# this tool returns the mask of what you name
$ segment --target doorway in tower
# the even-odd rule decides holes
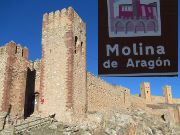
[[[35,89],[35,82],[36,70],[32,70],[32,71],[28,68],[27,72],[26,87],[25,98],[24,113],[24,118],[26,118],[30,116],[32,113],[33,115],[35,104],[34,106],[35,102],[34,104],[35,98],[35,93],[34,95]]]

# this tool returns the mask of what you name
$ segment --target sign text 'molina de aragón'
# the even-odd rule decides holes
[[[178,76],[178,0],[115,0],[99,0],[99,13],[98,30],[99,28],[98,37],[98,74],[105,76]]]

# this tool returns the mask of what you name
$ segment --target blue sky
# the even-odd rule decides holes
[[[20,44],[29,48],[30,56],[29,56],[31,60],[35,60],[37,58],[41,58],[41,38],[42,16],[44,13],[54,11],[72,6],[87,24],[87,70],[97,76],[98,70],[97,64],[98,60],[98,27],[98,0],[38,0],[0,0],[0,46],[1,46],[8,42],[12,40]],[[132,94],[136,94],[140,92],[139,86],[141,82],[145,81],[151,83],[151,90],[153,95],[162,95],[162,87],[165,85],[171,85],[172,89],[173,97],[180,98],[180,77],[155,77],[151,78],[147,77],[137,77],[133,78],[127,77],[103,77],[103,79],[113,84],[119,85],[130,88]]]

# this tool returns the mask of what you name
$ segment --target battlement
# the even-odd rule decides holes
[[[146,99],[147,102],[151,102],[151,97],[150,84],[149,82],[144,82],[140,84],[141,96],[142,98]]]
[[[61,10],[54,11],[56,12],[45,13],[43,16],[43,28],[44,28],[48,25],[53,23],[56,26],[58,26],[60,23],[61,22],[65,21],[66,23],[66,19],[68,19],[72,20],[72,23],[74,19],[78,20],[80,25],[81,25],[82,28],[86,29],[86,25],[85,24],[80,17],[75,11],[72,7],[70,7],[67,9],[65,8],[60,11]]]
[[[173,103],[172,98],[171,86],[166,85],[166,86],[163,87],[163,96],[165,97],[166,103],[172,104]]]
[[[20,58],[22,57],[26,59],[28,59],[28,49],[26,47],[22,47],[20,44],[16,44],[14,41],[10,41],[10,42],[5,44],[4,46],[0,47],[0,55],[2,55],[6,54],[10,56],[16,56]]]

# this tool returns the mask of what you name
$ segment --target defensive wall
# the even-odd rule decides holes
[[[99,111],[102,112],[108,112],[112,110],[119,110],[123,108],[123,107],[127,107],[130,106],[129,97],[130,99],[130,90],[126,88],[118,86],[114,86],[104,81],[100,78],[95,77],[95,76],[90,73],[87,73],[87,82],[88,100],[88,111],[91,112]]]
[[[143,98],[146,105],[146,109],[151,109],[150,111],[148,110],[151,114],[157,115],[165,117],[166,114],[167,119],[168,119],[175,122],[176,123],[180,123],[180,104],[179,99],[174,99],[172,95],[172,93],[171,86],[169,86],[167,85],[162,88],[162,92],[163,96],[157,96],[151,95],[150,83],[146,82],[144,82],[140,84],[141,94],[137,97]]]
[[[0,59],[1,57],[0,66],[0,76],[1,74],[0,81],[0,110],[3,112],[8,112],[13,117],[18,116],[20,117],[24,115],[24,104],[25,96],[26,84],[26,80],[28,61],[28,50],[27,48],[23,48],[19,45],[11,41],[4,46],[0,48]]]

